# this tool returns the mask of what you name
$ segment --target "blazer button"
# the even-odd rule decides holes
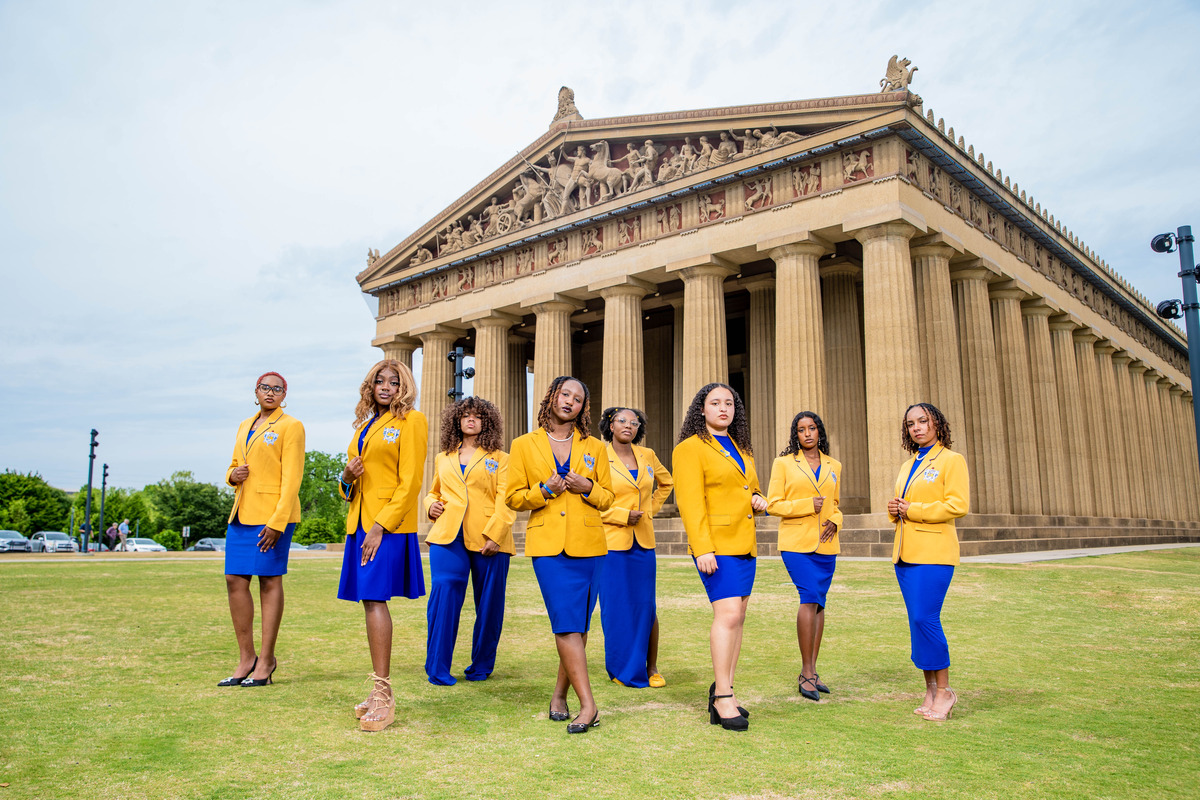
[[[748,519],[752,519],[752,514],[748,514],[747,517]]]
[[[566,512],[565,511],[561,511],[560,514],[560,516],[565,516],[566,514]]]
[[[747,490],[749,489],[748,485],[744,485],[743,488]]]

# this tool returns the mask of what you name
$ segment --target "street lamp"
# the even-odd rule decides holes
[[[90,434],[89,457],[87,492],[85,504],[85,517],[83,526],[84,530],[82,552],[87,555],[91,529],[91,524],[90,520],[93,478],[93,472],[98,433],[97,429],[91,429]]]
[[[1180,226],[1175,234],[1165,233],[1153,237],[1150,248],[1157,253],[1169,253],[1178,249],[1180,262],[1179,276],[1182,282],[1183,300],[1170,300],[1159,303],[1155,312],[1163,319],[1178,319],[1181,315],[1185,318],[1195,428],[1198,439],[1198,452],[1200,452],[1200,376],[1200,303],[1198,299],[1197,283],[1200,279],[1193,257],[1193,237],[1190,226]]]
[[[475,369],[471,367],[463,368],[462,364],[465,358],[464,349],[460,346],[447,355],[447,360],[456,366],[454,371],[455,384],[453,389],[447,391],[447,395],[456,401],[463,396],[463,378],[473,378],[475,374]]]
[[[101,494],[99,518],[100,522],[99,530],[101,531],[101,537],[97,538],[99,542],[102,538],[105,527],[104,523],[105,519],[105,503],[106,485],[109,469],[108,464],[103,464],[102,469],[102,490]]]

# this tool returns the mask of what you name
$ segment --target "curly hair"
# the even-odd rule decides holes
[[[912,439],[908,431],[906,422],[908,413],[915,408],[921,408],[931,416],[935,426],[937,442],[947,449],[951,449],[952,441],[950,424],[940,410],[932,404],[926,403],[916,403],[907,408],[902,420],[901,447],[910,454],[916,453],[921,447]]]
[[[385,369],[391,369],[397,373],[400,385],[399,390],[390,405],[389,410],[398,419],[404,419],[408,412],[414,408],[417,394],[415,380],[410,368],[396,359],[384,359],[371,368],[362,382],[359,391],[360,397],[355,410],[355,419],[351,426],[356,429],[377,412],[374,396],[374,383],[379,374]]]
[[[780,452],[780,456],[793,455],[799,454],[801,450],[797,428],[799,421],[803,418],[811,418],[816,426],[818,434],[817,450],[821,453],[829,455],[829,444],[824,425],[822,420],[815,412],[807,411],[800,411],[793,419],[791,423],[789,440],[785,449]]]
[[[457,401],[445,408],[442,413],[440,423],[440,451],[449,454],[456,451],[462,443],[464,438],[461,430],[460,421],[469,412],[473,412],[481,421],[480,432],[477,437],[477,446],[487,452],[500,451],[503,446],[503,419],[496,405],[484,398],[469,396]]]
[[[605,409],[602,413],[599,422],[601,437],[605,442],[613,442],[612,423],[616,415],[623,410],[631,411],[637,418],[640,423],[631,444],[639,444],[645,439],[647,424],[647,420],[643,412],[639,409],[626,406],[618,406]]]
[[[681,443],[694,434],[705,440],[712,440],[704,416],[704,404],[709,393],[718,388],[724,388],[732,394],[735,406],[734,416],[726,434],[733,440],[741,452],[753,455],[745,408],[741,397],[732,387],[724,383],[714,382],[706,385],[697,392],[684,414],[684,418],[676,443]]]
[[[583,389],[584,401],[582,408],[574,420],[574,427],[579,433],[581,438],[585,439],[590,436],[590,393],[587,386],[580,379],[570,376],[559,376],[554,379],[549,386],[541,402],[537,416],[537,422],[539,427],[547,429],[553,422],[550,407],[555,396],[564,383],[571,381],[578,383]]]

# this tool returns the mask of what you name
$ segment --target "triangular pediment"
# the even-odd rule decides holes
[[[370,254],[367,268],[356,277],[364,291],[374,291],[402,279],[559,231],[565,231],[626,208],[644,206],[655,198],[725,179],[807,151],[807,144],[830,139],[842,131],[851,136],[856,125],[876,123],[889,116],[901,117],[920,100],[906,91],[596,119],[565,119],[555,122],[547,132],[384,255]]]

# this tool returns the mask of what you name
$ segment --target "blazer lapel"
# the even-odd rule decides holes
[[[268,418],[265,423],[259,426],[250,436],[248,440],[244,445],[244,457],[248,458],[249,453],[252,448],[270,428],[284,414],[281,408],[275,410]],[[247,421],[248,427],[253,425],[255,417],[252,417]]]
[[[542,456],[549,470],[550,474],[556,474],[557,470],[556,462],[551,447],[548,432],[543,428],[539,428],[537,432],[537,449]]]
[[[744,476],[746,475],[745,469],[739,466],[737,460],[730,454],[725,451],[722,445],[715,440],[715,438],[710,437],[707,441],[709,445],[725,458],[733,468],[737,470]],[[745,464],[746,456],[737,447],[736,443],[731,440],[730,441],[738,452]]]
[[[473,469],[479,466],[479,465],[487,454],[482,448],[477,447],[469,459],[465,469],[460,470],[460,476],[464,483],[466,483]]]
[[[379,417],[372,423],[368,423],[371,427],[367,433],[360,449],[360,456],[365,452],[370,444],[381,432],[389,423],[395,419],[389,410]]]
[[[614,447],[609,443],[606,448],[611,467],[610,471],[613,476],[618,476],[637,487],[641,477],[641,473],[639,470],[639,477],[636,482],[628,468],[615,451]],[[640,459],[637,461],[639,468],[643,467]],[[637,457],[637,452],[635,448],[635,460]]]

